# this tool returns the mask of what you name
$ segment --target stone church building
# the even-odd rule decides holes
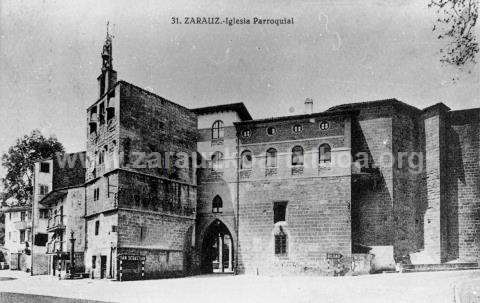
[[[395,269],[395,263],[433,264],[478,262],[480,257],[480,109],[452,110],[442,103],[420,109],[394,99],[340,105],[319,113],[311,112],[313,100],[307,99],[305,114],[254,120],[242,102],[189,109],[127,82],[117,80],[117,73],[112,67],[112,40],[108,35],[102,54],[103,63],[98,82],[98,100],[87,109],[86,171],[85,182],[85,270],[95,277],[124,279],[168,277],[215,272],[230,272],[260,274],[346,274],[367,264],[367,273],[377,257],[376,269]]]

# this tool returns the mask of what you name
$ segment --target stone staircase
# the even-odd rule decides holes
[[[401,267],[402,272],[406,273],[411,272],[419,272],[442,271],[466,270],[480,269],[479,264],[475,262],[470,263],[451,263],[429,264],[403,264]]]

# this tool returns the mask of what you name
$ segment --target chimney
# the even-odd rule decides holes
[[[309,98],[306,98],[305,101],[305,114],[312,114],[313,112],[313,99]]]

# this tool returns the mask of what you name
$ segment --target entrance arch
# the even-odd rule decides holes
[[[203,238],[201,257],[201,269],[202,273],[233,273],[234,253],[233,237],[226,225],[222,221],[215,219],[206,229]]]

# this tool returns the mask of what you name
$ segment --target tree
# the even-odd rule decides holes
[[[12,197],[17,200],[19,205],[24,205],[30,203],[33,192],[33,171],[34,163],[43,159],[51,158],[57,153],[64,153],[63,145],[54,137],[51,136],[47,138],[43,136],[39,130],[34,130],[29,134],[17,139],[16,143],[2,156],[2,165],[6,168],[7,174],[2,180],[6,197],[10,198]]]
[[[476,56],[479,51],[479,47],[475,31],[475,27],[478,15],[478,0],[430,0],[429,7],[435,8],[438,17],[432,31],[439,32],[438,39],[444,39],[448,41],[448,44],[440,50],[442,57],[440,61],[458,66],[463,66],[469,63],[475,63]]]

